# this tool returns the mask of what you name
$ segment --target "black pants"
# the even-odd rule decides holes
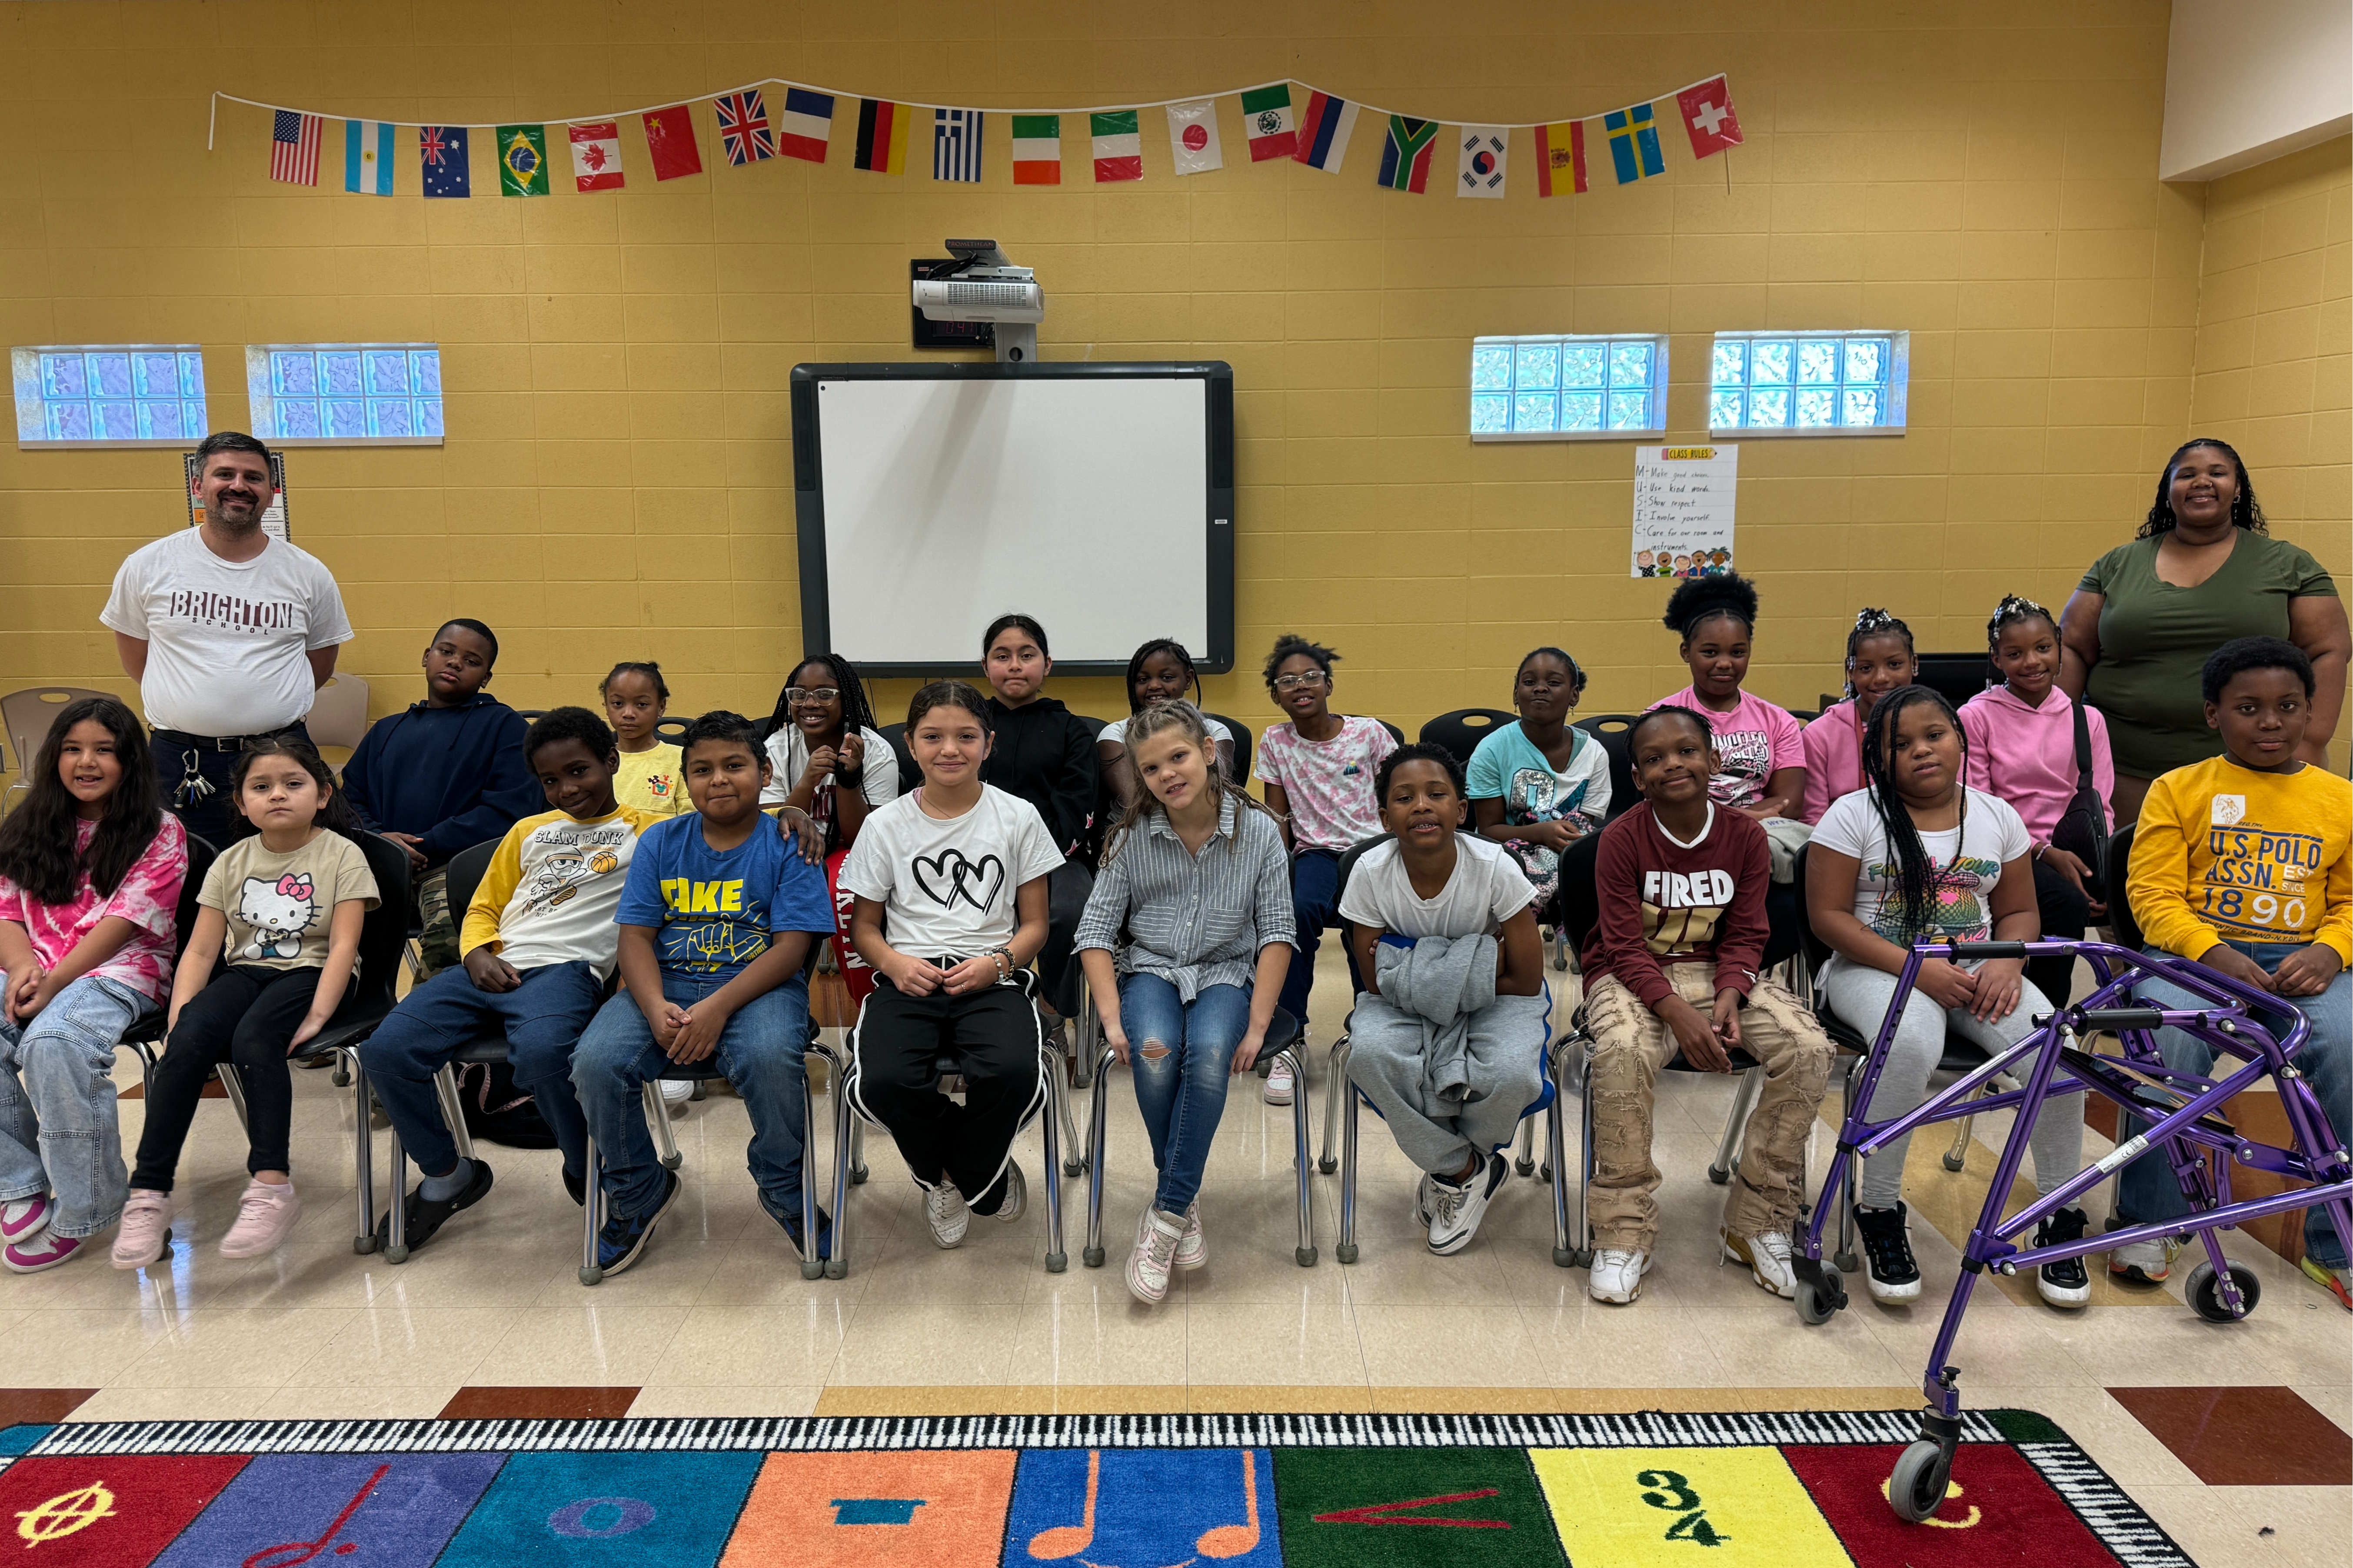
[[[148,1086],[145,1121],[130,1185],[160,1193],[173,1190],[174,1170],[207,1079],[216,1064],[234,1063],[245,1098],[249,1145],[248,1173],[288,1170],[291,1102],[288,1045],[311,1005],[322,971],[311,967],[288,971],[255,965],[224,966],[183,1010]]]
[[[1048,875],[1049,931],[1037,959],[1044,999],[1058,1015],[1068,1018],[1078,1007],[1077,989],[1082,969],[1071,954],[1076,927],[1082,917],[1093,883],[1093,873],[1079,859],[1071,858]]]
[[[2079,940],[2084,937],[2091,920],[2088,898],[2062,874],[2041,859],[2033,862],[2034,883],[2041,921],[2041,935],[2051,940]],[[2073,958],[2044,957],[2030,960],[2024,966],[2024,976],[2056,1007],[2067,1005],[2072,990],[2074,962]]]
[[[888,1129],[911,1171],[926,1184],[949,1180],[978,1212],[994,1212],[997,1202],[978,1205],[997,1186],[1018,1130],[1048,1092],[1039,1067],[1041,1041],[1038,1016],[1026,986],[1016,980],[962,996],[907,996],[881,976],[863,1006],[853,1039],[858,1072],[856,1097],[860,1106]],[[938,1092],[937,1060],[946,1055],[955,1057],[966,1089],[963,1106]]]

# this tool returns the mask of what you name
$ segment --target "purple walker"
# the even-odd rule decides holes
[[[2255,1013],[2281,1011],[2282,1001],[2186,959],[2159,959],[2103,942],[1923,942],[1911,952],[1873,1046],[1852,1079],[1838,1145],[1796,1259],[1798,1314],[1807,1324],[1821,1324],[1848,1301],[1838,1270],[1822,1264],[1823,1229],[1841,1184],[1852,1184],[1859,1160],[1922,1125],[2014,1107],[2015,1116],[1981,1214],[1963,1249],[1962,1265],[1923,1380],[1922,1436],[1899,1457],[1887,1492],[1895,1513],[1914,1522],[1928,1518],[1943,1501],[1960,1432],[1959,1369],[1947,1363],[1978,1275],[1988,1268],[2010,1276],[2061,1259],[2143,1241],[2199,1237],[2206,1256],[2184,1282],[2188,1303],[2205,1321],[2230,1324],[2252,1313],[2261,1294],[2258,1276],[2224,1258],[2216,1232],[2268,1215],[2327,1205],[2341,1236],[2353,1236],[2353,1166],[2295,1061],[2310,1029],[2300,1012],[2284,1038],[2275,1038]],[[1858,1109],[1869,1106],[1899,1016],[1924,960],[2021,959],[2049,955],[2083,956],[2097,981],[2087,1001],[2033,1019],[2038,1027],[1905,1115],[1873,1124]],[[2046,1097],[2089,1090],[2150,1123],[2147,1131],[2006,1219],[2002,1209]],[[2040,1224],[2138,1155],[2161,1150],[2191,1211],[2166,1223],[2130,1226],[2048,1247],[2020,1245]],[[2276,1084],[2294,1144],[2277,1148],[2242,1137],[2219,1112],[2224,1102],[2269,1077]],[[2217,1078],[2167,1068],[2151,1032],[2165,1026],[2183,1029],[2212,1047]],[[2233,1202],[2230,1176],[2232,1163],[2306,1184],[2267,1197]],[[2160,978],[2209,1004],[2191,1011],[2137,1005],[2131,988],[2141,978]],[[2122,1039],[2122,1055],[2096,1053],[2078,1043],[2106,1031]],[[1971,1098],[2005,1073],[2022,1081],[2019,1089]]]

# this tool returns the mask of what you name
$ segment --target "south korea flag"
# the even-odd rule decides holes
[[[1500,199],[1504,195],[1509,141],[1507,130],[1498,127],[1466,126],[1459,128],[1459,171],[1457,191],[1460,196]]]

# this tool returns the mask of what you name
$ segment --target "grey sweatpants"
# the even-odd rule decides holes
[[[2009,1015],[1991,1023],[1980,1022],[1962,1007],[1947,1011],[1916,990],[1909,995],[1867,1112],[1873,1121],[1884,1123],[1916,1108],[1926,1100],[1928,1080],[1941,1059],[1947,1026],[1972,1042],[1997,1050],[2033,1033],[2032,1015],[2051,1011],[2051,1005],[2031,983],[2022,983],[2019,1003]],[[2082,1164],[2083,1095],[2073,1093],[2047,1098],[2038,1116],[2031,1142],[2037,1188],[2046,1194],[2080,1172]],[[1840,960],[1829,966],[1820,985],[1831,1011],[1867,1037],[1874,1039],[1895,992],[1897,976]],[[1911,1139],[1908,1134],[1864,1161],[1857,1200],[1866,1207],[1888,1208],[1901,1198],[1905,1157]]]
[[[1422,1020],[1370,994],[1359,994],[1352,1016],[1347,1074],[1384,1117],[1401,1151],[1422,1171],[1451,1177],[1463,1169],[1473,1151],[1482,1157],[1512,1140],[1524,1113],[1542,1091],[1546,1028],[1538,1011],[1533,1026],[1493,1032],[1473,1026],[1468,1052],[1469,1094],[1461,1104],[1440,1103],[1426,1092],[1427,1071],[1421,1052],[1399,1047],[1420,1037]],[[1500,996],[1489,1008],[1529,1013],[1534,999]]]

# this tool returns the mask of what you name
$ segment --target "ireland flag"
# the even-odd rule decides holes
[[[1017,184],[1058,185],[1060,182],[1059,115],[1013,115],[1011,119],[1013,181]]]

